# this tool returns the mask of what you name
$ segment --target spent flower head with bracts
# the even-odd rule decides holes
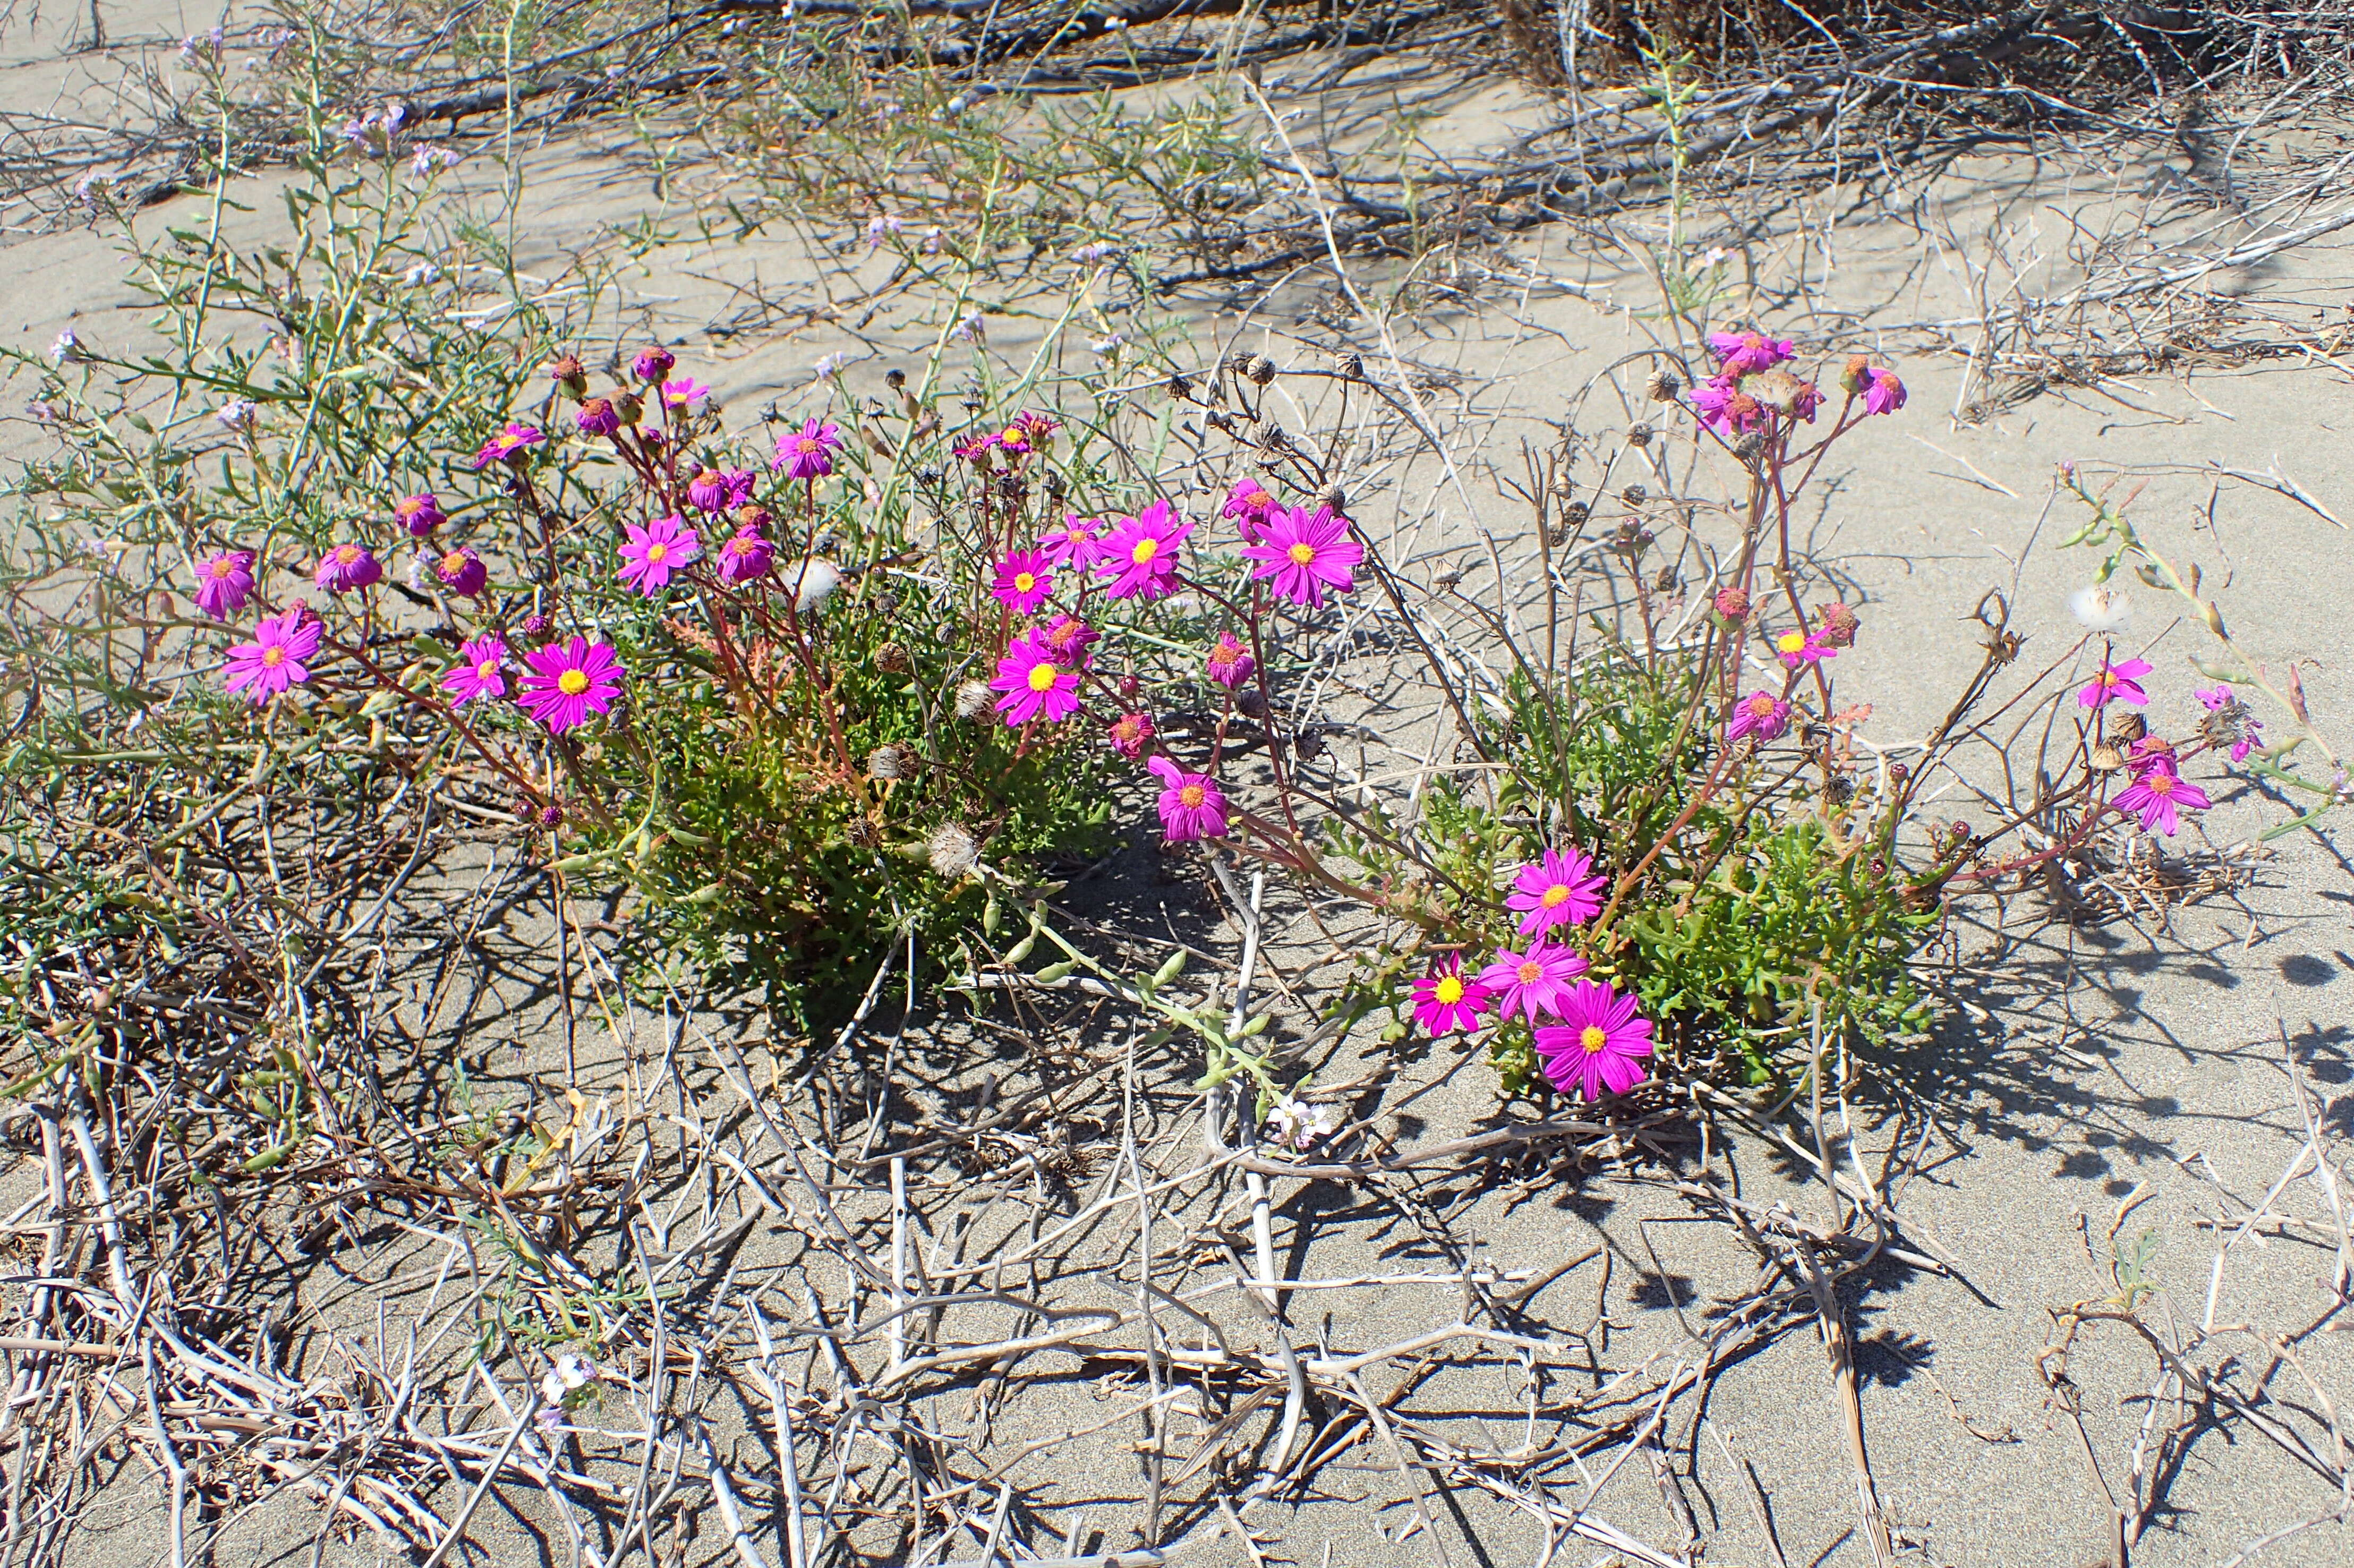
[[[2088,709],[2098,709],[2112,702],[2138,705],[2147,705],[2149,699],[2144,688],[2137,683],[2140,678],[2152,673],[2154,666],[2140,659],[2128,659],[2119,662],[2104,662],[2078,694],[2079,705]]]
[[[323,636],[323,626],[300,603],[278,616],[258,621],[252,641],[233,644],[228,651],[224,673],[224,688],[232,693],[241,693],[257,707],[311,678],[308,662],[316,655]]]
[[[1349,519],[1320,504],[1314,508],[1277,508],[1268,514],[1258,542],[1241,550],[1243,556],[1261,563],[1253,577],[1272,581],[1275,591],[1295,604],[1321,609],[1326,588],[1343,593],[1354,589],[1353,570],[1363,558],[1363,546],[1351,536]]]
[[[1652,1022],[1639,1014],[1638,998],[1619,994],[1613,985],[1583,980],[1565,996],[1559,1010],[1562,1024],[1536,1029],[1534,1035],[1536,1048],[1547,1076],[1556,1089],[1565,1094],[1575,1087],[1587,1102],[1600,1100],[1604,1090],[1623,1095],[1648,1076],[1640,1062],[1655,1050]]]
[[[227,550],[207,557],[196,565],[197,587],[194,599],[202,612],[217,620],[224,620],[243,607],[249,599],[255,586],[253,553],[242,550]]]
[[[1055,579],[1044,553],[1033,550],[1018,550],[1011,553],[998,565],[991,587],[995,597],[1016,612],[1024,615],[1034,613],[1052,593]]]
[[[1728,441],[1744,433],[1758,429],[1763,425],[1766,412],[1765,406],[1720,376],[1692,388],[1691,402],[1702,425]]]
[[[1893,372],[1881,367],[1872,367],[1868,373],[1869,384],[1862,394],[1867,416],[1890,414],[1904,407],[1907,396],[1903,383]]]
[[[345,544],[331,548],[323,555],[314,573],[314,580],[317,586],[333,593],[339,594],[366,588],[381,580],[383,575],[381,564],[368,548],[355,544]]]
[[[674,514],[644,525],[630,523],[624,524],[626,538],[620,550],[623,562],[619,573],[620,579],[647,598],[654,598],[667,588],[673,575],[700,556],[699,534],[686,526],[682,516]]]
[[[1230,632],[1223,632],[1205,658],[1205,672],[1211,680],[1230,690],[1239,687],[1256,671],[1256,659]]]
[[[616,434],[621,427],[622,421],[613,400],[601,396],[585,398],[575,416],[576,428],[584,435],[594,437],[608,437]]]
[[[1165,596],[1176,587],[1179,554],[1194,524],[1181,518],[1166,500],[1156,500],[1140,514],[1119,524],[1106,543],[1105,555],[1097,569],[1114,577],[1107,590],[1113,599],[1138,597],[1150,600]]]
[[[1049,723],[1059,723],[1078,712],[1080,673],[1057,663],[1042,635],[1034,630],[1023,633],[998,662],[996,676],[989,684],[1002,694],[996,705],[1009,726],[1019,726],[1043,716]]]
[[[1479,979],[1463,975],[1460,953],[1449,953],[1411,987],[1415,1020],[1433,1037],[1458,1031],[1468,1033],[1479,1027],[1479,1016],[1494,1000],[1493,994]]]
[[[636,379],[642,383],[658,383],[666,377],[675,364],[675,358],[666,350],[656,344],[641,351],[632,360],[632,371]]]
[[[1760,690],[1744,696],[1734,705],[1733,715],[1725,725],[1724,736],[1728,745],[1753,736],[1761,743],[1778,738],[1787,728],[1790,705],[1769,692]]]
[[[1101,634],[1083,621],[1066,614],[1059,614],[1039,631],[1044,645],[1059,663],[1083,667],[1087,658],[1087,649],[1100,639]]]
[[[1226,798],[1210,774],[1188,772],[1165,755],[1155,755],[1148,761],[1148,768],[1164,783],[1156,803],[1167,842],[1172,843],[1194,839],[1222,837],[1228,828]]]
[[[1532,1026],[1544,1012],[1557,1012],[1569,983],[1589,969],[1589,961],[1568,948],[1539,940],[1522,951],[1500,948],[1494,960],[1479,971],[1476,979],[1493,994],[1499,1019],[1521,1012]]]
[[[441,688],[451,693],[453,708],[475,701],[503,697],[506,693],[504,673],[508,653],[503,640],[495,635],[485,635],[461,643],[459,664],[440,680]]]
[[[403,496],[392,508],[395,519],[401,524],[411,536],[422,539],[448,521],[434,493],[427,492]]]
[[[842,441],[839,425],[811,418],[797,429],[789,429],[779,436],[770,467],[794,480],[812,482],[831,475],[834,469],[832,453]]]
[[[582,725],[592,715],[605,715],[620,693],[625,671],[610,644],[575,634],[560,644],[553,642],[525,654],[527,672],[522,678],[517,701],[532,717],[546,726],[552,734],[560,734]]]
[[[1539,861],[1520,867],[1506,900],[1508,908],[1522,913],[1518,928],[1522,936],[1539,936],[1553,929],[1579,925],[1599,913],[1609,877],[1594,872],[1592,858],[1574,846],[1544,852]]]
[[[749,503],[755,478],[753,471],[748,469],[726,470],[705,468],[699,471],[688,482],[688,502],[697,510],[712,514],[728,513]]]

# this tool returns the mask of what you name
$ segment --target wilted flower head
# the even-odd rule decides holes
[[[382,578],[382,566],[369,549],[355,544],[345,544],[329,549],[322,557],[315,571],[314,579],[318,587],[338,594],[371,586]]]
[[[392,509],[395,517],[413,537],[423,538],[447,521],[434,493],[418,493],[396,501]]]
[[[1833,602],[1819,612],[1819,635],[1826,644],[1834,648],[1850,647],[1860,625],[1859,620],[1852,610],[1840,602]]]
[[[1246,540],[1255,543],[1271,515],[1280,507],[1278,500],[1259,480],[1246,476],[1234,483],[1221,515],[1236,521]]]
[[[1727,376],[1738,377],[1767,371],[1793,357],[1794,344],[1790,340],[1774,340],[1754,330],[1736,332],[1723,332],[1709,334],[1708,345],[1719,357],[1721,372]]]
[[[481,594],[486,585],[487,570],[476,551],[470,546],[461,546],[442,554],[435,566],[436,576],[450,591],[462,597],[472,598]]]
[[[1789,705],[1768,692],[1760,690],[1750,694],[1738,701],[1725,727],[1725,739],[1730,744],[1752,736],[1762,742],[1773,740],[1786,732],[1788,724]]]
[[[199,609],[215,619],[226,619],[246,604],[256,584],[252,572],[254,555],[242,549],[219,552],[198,562],[196,569],[198,583],[195,597]]]
[[[632,371],[636,379],[643,383],[657,383],[666,377],[675,364],[674,357],[665,349],[657,344],[641,351],[632,360]]]
[[[1702,425],[1726,440],[1757,429],[1764,420],[1764,407],[1721,376],[1694,387],[1690,400]]]
[[[542,366],[543,371],[555,385],[577,399],[586,396],[587,378],[584,367],[576,355],[567,352],[557,355]]]
[[[1154,729],[1150,715],[1141,712],[1129,712],[1113,722],[1108,728],[1108,739],[1116,751],[1131,761],[1139,759],[1153,737]]]
[[[477,471],[493,461],[504,461],[519,466],[527,457],[529,449],[545,441],[545,435],[539,429],[517,422],[508,422],[500,432],[488,440],[480,450],[472,465]]]
[[[716,573],[722,582],[735,587],[767,576],[772,568],[774,556],[773,545],[755,527],[749,525],[741,528],[719,546],[716,561]]]
[[[1222,633],[1205,659],[1205,671],[1211,680],[1231,690],[1239,686],[1251,676],[1256,668],[1256,660],[1230,631]]]
[[[866,759],[866,770],[869,777],[880,781],[896,781],[907,778],[913,770],[913,756],[905,747],[894,743],[879,746],[871,750]]]
[[[1903,383],[1890,370],[1875,366],[1869,371],[1870,383],[1863,396],[1867,415],[1881,415],[1892,413],[1904,406],[1907,395]]]
[[[591,397],[584,399],[575,417],[576,426],[582,434],[592,436],[610,436],[620,430],[621,420],[613,402],[605,397]]]
[[[1727,586],[1717,592],[1712,600],[1712,607],[1719,617],[1727,623],[1736,625],[1746,620],[1751,609],[1750,595],[1739,586]]]
[[[688,502],[700,511],[716,514],[728,512],[748,503],[754,480],[753,471],[704,468],[688,483]]]

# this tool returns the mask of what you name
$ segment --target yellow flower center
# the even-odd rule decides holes
[[[1034,590],[1037,580],[1035,575],[1025,571],[1016,574],[1013,579],[1013,586],[1018,593],[1027,594]]]
[[[814,455],[823,451],[822,444],[814,438],[803,437],[797,440],[797,450],[803,454]]]
[[[1557,907],[1571,896],[1571,889],[1567,885],[1556,884],[1548,887],[1543,895],[1543,906],[1548,909]]]
[[[1776,700],[1767,694],[1762,692],[1753,695],[1746,704],[1752,715],[1761,718],[1770,716]]]
[[[1199,809],[1206,800],[1206,792],[1204,786],[1197,784],[1191,784],[1182,787],[1178,792],[1181,803],[1190,809]]]
[[[1776,641],[1776,649],[1785,653],[1794,653],[1801,651],[1806,646],[1806,639],[1803,633],[1793,631],[1781,634]]]
[[[1517,972],[1520,981],[1523,984],[1533,984],[1541,979],[1543,972],[1542,965],[1534,961],[1526,961],[1520,965]]]
[[[586,671],[577,668],[566,669],[559,676],[557,683],[557,690],[567,695],[579,695],[587,691],[591,682]]]
[[[226,579],[231,576],[234,568],[234,563],[223,557],[211,563],[209,568],[210,575],[216,579]]]
[[[2113,686],[2118,683],[2120,677],[2115,671],[2105,667],[2095,676],[2096,683],[2104,686]]]
[[[481,681],[487,682],[497,676],[499,667],[496,660],[486,659],[476,667],[476,675]]]
[[[655,543],[649,546],[646,551],[646,559],[650,565],[660,565],[665,561],[669,553],[668,546],[660,543]]]
[[[1027,684],[1033,692],[1043,693],[1053,689],[1056,682],[1058,672],[1054,664],[1043,662],[1034,666],[1027,675]]]
[[[1160,540],[1148,536],[1138,541],[1132,548],[1131,558],[1135,564],[1144,565],[1153,561],[1159,551]]]
[[[271,646],[265,649],[261,655],[261,662],[265,667],[275,668],[283,662],[285,658],[284,648],[278,646]]]
[[[1008,445],[1023,444],[1026,440],[1026,431],[1020,426],[1010,426],[1001,432],[1000,440]]]
[[[1296,564],[1304,567],[1311,565],[1314,561],[1316,554],[1314,547],[1303,542],[1291,545],[1287,553],[1290,560]]]
[[[1464,983],[1459,977],[1451,974],[1441,977],[1434,990],[1435,998],[1443,1004],[1453,1005],[1460,1002],[1465,993]]]
[[[1580,1032],[1579,1044],[1585,1054],[1594,1054],[1602,1052],[1607,1045],[1608,1038],[1605,1031],[1599,1027],[1589,1024]]]
[[[465,567],[466,558],[462,552],[454,550],[446,554],[440,562],[440,569],[445,574],[453,576],[461,572]]]
[[[2160,770],[2155,770],[2147,777],[2146,783],[2150,792],[2161,798],[2170,795],[2175,787],[2177,781],[2174,776]]]
[[[355,562],[360,557],[361,550],[355,546],[347,545],[338,547],[336,554],[339,562],[347,566]]]

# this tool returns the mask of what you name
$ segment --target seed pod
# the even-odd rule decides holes
[[[1264,719],[1267,712],[1267,705],[1265,698],[1256,685],[1245,687],[1236,694],[1236,707],[1246,715],[1254,719]]]
[[[1675,402],[1682,391],[1682,383],[1672,371],[1665,367],[1659,367],[1652,372],[1646,384],[1646,394],[1654,401],[1661,404]]]
[[[1628,429],[1626,438],[1628,444],[1638,449],[1647,448],[1656,432],[1649,424],[1638,421]]]
[[[2147,733],[2147,723],[2140,714],[2128,711],[2109,721],[2107,730],[2109,736],[2121,745],[2127,746],[2143,738]]]
[[[1167,389],[1172,397],[1183,401],[1193,401],[1193,386],[1189,378],[1182,373],[1172,372],[1166,384]]]
[[[2115,772],[2126,767],[2126,756],[2122,748],[2112,743],[2105,741],[2092,747],[2088,754],[2088,766],[2094,770],[2103,772]]]
[[[926,841],[926,858],[935,873],[946,879],[960,879],[970,874],[978,863],[978,846],[970,832],[960,823],[949,821],[934,829]]]
[[[1743,433],[1733,445],[1734,455],[1745,461],[1755,459],[1764,446],[1764,438],[1760,432],[1753,430]]]
[[[904,645],[895,642],[886,642],[877,649],[875,656],[877,667],[887,673],[903,674],[912,672],[913,665],[911,656]]]
[[[903,389],[906,384],[907,378],[904,371],[896,367],[886,371],[884,377],[886,387],[895,392]]]
[[[1309,725],[1301,728],[1293,737],[1293,748],[1299,758],[1304,761],[1316,761],[1323,756],[1326,748],[1321,727]]]
[[[908,777],[914,771],[914,758],[905,747],[895,744],[885,744],[873,748],[865,761],[868,776],[879,781],[896,781]]]
[[[1629,506],[1640,506],[1648,501],[1649,497],[1648,488],[1640,483],[1628,485],[1621,493],[1621,500]]]
[[[1348,493],[1340,483],[1334,482],[1324,486],[1316,495],[1316,503],[1335,514],[1345,514]]]
[[[1269,385],[1276,376],[1277,368],[1271,359],[1262,355],[1250,357],[1244,367],[1244,373],[1252,383],[1262,387]]]

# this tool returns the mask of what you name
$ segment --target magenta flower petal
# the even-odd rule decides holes
[[[623,560],[619,578],[649,599],[655,597],[668,587],[673,574],[697,558],[700,553],[700,536],[676,514],[645,525],[624,524],[626,539],[620,551]]]
[[[1211,680],[1231,690],[1238,687],[1251,677],[1256,668],[1255,657],[1229,632],[1225,632],[1205,658],[1205,671]]]
[[[255,585],[252,552],[231,549],[210,556],[197,564],[196,606],[207,615],[223,620],[248,603]]]
[[[2079,704],[2088,709],[2096,709],[2114,700],[2138,705],[2148,703],[2147,693],[2137,683],[2140,677],[2149,674],[2154,667],[2147,662],[2137,658],[2115,663],[2104,662],[2079,694]]]
[[[1349,520],[1321,504],[1313,510],[1277,508],[1268,514],[1258,543],[1246,547],[1240,554],[1261,564],[1253,576],[1261,580],[1272,579],[1275,591],[1296,604],[1321,608],[1325,588],[1346,593],[1353,588],[1353,569],[1363,559],[1363,546],[1349,535]]]
[[[1589,969],[1588,960],[1568,948],[1540,941],[1532,944],[1523,952],[1500,948],[1495,960],[1478,973],[1478,981],[1494,994],[1497,1012],[1500,1019],[1520,1012],[1533,1025],[1543,1012],[1558,1012],[1569,983]]]
[[[1041,717],[1056,724],[1076,714],[1080,705],[1077,691],[1081,679],[1077,670],[1058,664],[1042,635],[1035,630],[1023,633],[998,662],[996,676],[989,684],[1002,694],[996,705],[1009,726],[1020,726]]]
[[[1575,1086],[1587,1102],[1600,1099],[1604,1092],[1624,1093],[1646,1079],[1639,1059],[1654,1053],[1653,1023],[1639,1014],[1638,998],[1620,995],[1613,986],[1585,980],[1564,999],[1561,1025],[1538,1028],[1534,1033],[1535,1045],[1549,1080],[1564,1095]]]
[[[383,575],[381,564],[366,547],[352,543],[330,548],[322,557],[314,574],[314,579],[318,587],[338,594],[368,587],[380,580]]]
[[[1538,862],[1520,868],[1506,906],[1523,914],[1518,928],[1523,936],[1540,936],[1552,929],[1578,925],[1598,914],[1608,878],[1593,871],[1592,858],[1574,847],[1564,850],[1547,850]]]
[[[528,672],[523,676],[517,700],[532,716],[556,734],[581,726],[591,714],[605,715],[619,694],[624,672],[610,644],[574,635],[560,645],[552,643],[525,654]]]
[[[1175,842],[1192,839],[1224,836],[1228,825],[1226,799],[1211,775],[1186,772],[1166,756],[1155,755],[1147,766],[1165,784],[1157,802],[1167,842]]]
[[[1432,971],[1412,985],[1415,1019],[1432,1036],[1460,1031],[1469,1032],[1479,1027],[1479,1015],[1494,1001],[1492,992],[1477,979],[1463,976],[1460,954],[1448,954]]]
[[[1726,742],[1730,744],[1753,736],[1761,742],[1773,740],[1786,732],[1788,724],[1789,704],[1763,690],[1750,693],[1735,705],[1733,717],[1727,721],[1724,733]]]
[[[832,451],[841,444],[840,426],[811,418],[797,430],[789,429],[779,437],[771,466],[794,480],[811,481],[826,477],[833,471]]]
[[[451,693],[453,708],[472,701],[501,697],[506,694],[504,673],[508,653],[502,639],[495,635],[486,635],[462,643],[460,664],[441,679],[440,685]]]

